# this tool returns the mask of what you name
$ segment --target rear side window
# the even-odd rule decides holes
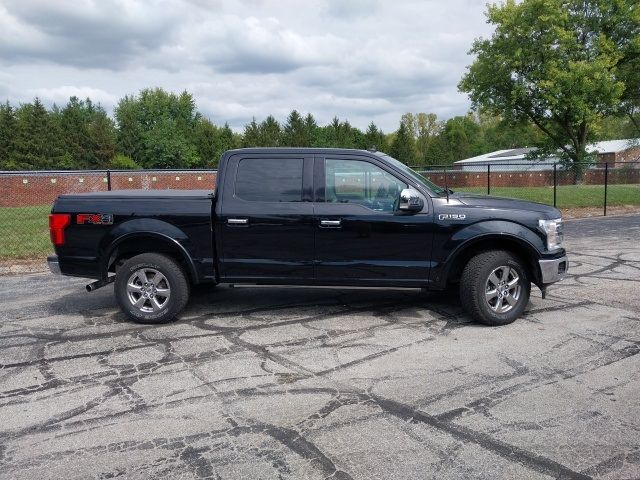
[[[290,158],[280,159],[255,159],[251,158],[240,160],[237,171],[235,190],[235,196],[247,201],[266,202],[302,202],[303,164],[303,159]]]

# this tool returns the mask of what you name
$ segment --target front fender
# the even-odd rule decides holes
[[[536,261],[545,249],[543,237],[526,226],[513,221],[501,220],[487,220],[463,226],[457,230],[441,243],[438,250],[434,249],[434,267],[432,268],[431,283],[435,288],[444,288],[451,272],[458,260],[472,249],[477,248],[481,243],[489,248],[502,248],[506,245],[512,245],[520,251],[525,252],[534,269],[538,265]],[[534,275],[539,272],[534,271]]]

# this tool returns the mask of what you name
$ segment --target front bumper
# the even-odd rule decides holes
[[[539,260],[539,263],[541,275],[541,283],[545,285],[551,284],[562,280],[567,274],[569,263],[566,255],[556,259],[543,259]]]
[[[53,274],[61,275],[61,271],[60,266],[58,259],[59,258],[55,255],[51,256],[48,256],[47,260],[48,266],[50,270]]]

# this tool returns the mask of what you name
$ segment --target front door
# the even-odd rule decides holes
[[[315,158],[315,200],[314,204],[316,228],[316,281],[321,284],[412,286],[426,286],[429,275],[433,223],[429,200],[425,198],[425,207],[422,212],[412,215],[400,215],[396,213],[397,200],[402,189],[407,188],[409,184],[383,163],[367,157],[328,155]]]
[[[217,230],[220,234],[219,252],[222,280],[229,282],[237,281],[261,283],[312,283],[314,271],[314,238],[313,205],[311,201],[312,166],[314,158],[293,154],[245,154],[231,157],[227,165],[225,185],[222,195]]]

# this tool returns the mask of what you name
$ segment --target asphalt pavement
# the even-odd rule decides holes
[[[461,310],[455,294],[422,293],[414,290],[365,290],[290,288],[198,288],[181,320],[164,326],[142,326],[128,322],[116,307],[111,286],[87,294],[84,281],[45,274],[0,277],[0,479],[114,478],[335,479],[470,478],[640,478],[640,215],[569,221],[565,228],[571,275],[542,298],[536,288],[525,316],[510,326],[493,328],[473,323]]]

